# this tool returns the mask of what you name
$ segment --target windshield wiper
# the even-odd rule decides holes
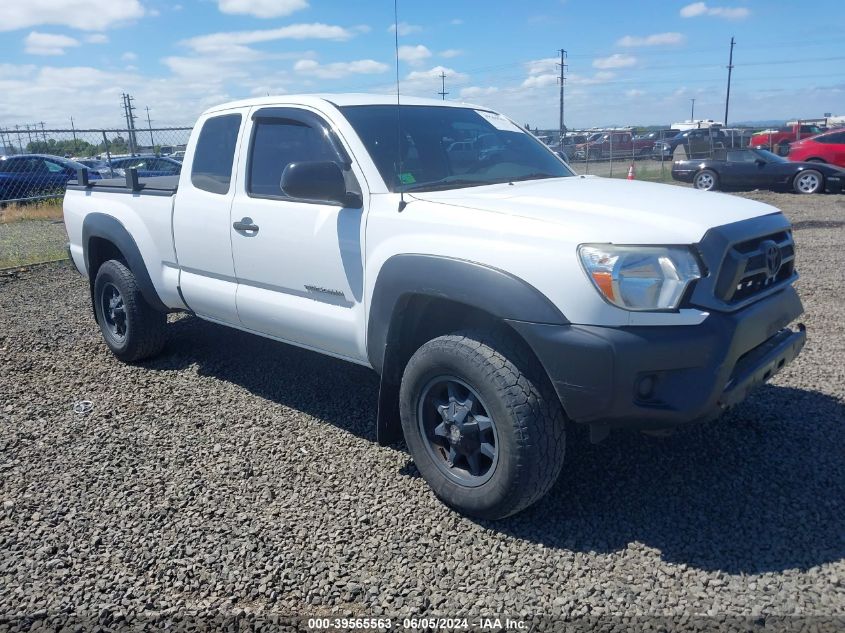
[[[515,182],[528,180],[543,179],[561,177],[563,176],[557,176],[541,172],[536,172],[510,179],[506,182]]]
[[[469,186],[480,186],[484,185],[497,184],[496,182],[467,179],[453,179],[451,180],[443,180],[426,183],[420,183],[408,186],[401,190],[405,193],[413,191],[432,191]]]

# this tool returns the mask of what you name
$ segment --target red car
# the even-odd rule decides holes
[[[790,144],[801,139],[821,133],[823,130],[816,125],[798,124],[791,124],[793,125],[779,128],[776,130],[769,130],[754,134],[751,138],[749,143],[749,147],[757,149],[767,149],[780,155],[785,155]]]
[[[840,128],[792,143],[787,156],[790,161],[822,162],[845,168],[845,128]]]

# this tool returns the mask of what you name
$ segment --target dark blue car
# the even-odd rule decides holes
[[[132,156],[134,157],[112,158],[111,163],[112,167],[116,169],[123,170],[133,167],[137,169],[138,175],[140,177],[171,176],[180,174],[182,163],[169,157],[153,156]]]
[[[84,165],[58,156],[35,154],[23,154],[0,157],[0,200],[12,200],[43,197],[54,195],[63,191],[68,181],[77,178],[77,169],[87,169]],[[94,180],[102,178],[99,174],[89,170],[89,179]]]

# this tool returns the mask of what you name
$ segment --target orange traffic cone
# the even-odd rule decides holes
[[[627,180],[634,180],[635,178],[635,174],[634,163],[632,162],[629,167],[629,169],[627,175]]]

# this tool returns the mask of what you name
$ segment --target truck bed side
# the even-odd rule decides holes
[[[77,184],[69,184],[64,200],[64,217],[69,240],[70,253],[77,268],[88,276],[91,257],[89,251],[94,239],[109,241],[109,235],[120,232],[130,249],[133,243],[139,252],[141,265],[145,265],[147,274],[160,301],[168,308],[184,308],[178,289],[178,270],[172,234],[172,215],[178,178],[168,177],[140,178],[141,189],[133,191],[127,187],[124,179],[106,179],[90,183],[88,187]],[[130,259],[130,254],[124,253],[125,259]]]

